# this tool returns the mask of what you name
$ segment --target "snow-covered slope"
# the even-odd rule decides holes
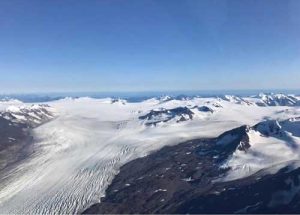
[[[0,183],[0,212],[5,213],[76,213],[96,202],[103,196],[107,187],[122,165],[130,160],[143,156],[166,145],[174,144],[194,138],[215,137],[229,130],[246,124],[254,125],[267,118],[280,121],[299,116],[300,112],[299,107],[283,107],[279,106],[261,107],[254,105],[245,105],[216,98],[200,98],[196,97],[182,100],[174,99],[167,99],[163,102],[159,99],[149,99],[142,102],[133,103],[122,101],[112,102],[112,99],[94,99],[88,97],[73,99],[69,98],[48,103],[56,110],[56,117],[51,121],[33,130],[35,139],[34,155],[18,167],[6,173],[4,182]],[[163,110],[158,112],[159,117],[176,117],[161,126],[145,126],[140,122],[149,119],[154,121],[157,113],[150,110]],[[282,146],[280,138],[270,137],[278,150],[290,148],[289,146]],[[253,134],[249,133],[251,148],[257,147],[252,143],[252,139],[265,137],[260,136],[259,131],[253,130]],[[183,114],[188,120],[182,123],[176,123]],[[286,130],[291,133],[295,132],[287,121]],[[282,156],[290,156],[288,149]],[[228,165],[235,164],[233,159]],[[209,109],[203,108],[192,108],[205,106]],[[139,118],[144,115],[144,119]]]
[[[267,120],[259,123],[254,126],[244,126],[238,129],[235,129],[229,133],[228,132],[220,137],[216,143],[226,145],[235,144],[236,149],[232,155],[223,165],[224,168],[231,168],[227,176],[223,180],[230,180],[245,177],[254,173],[262,169],[268,168],[275,165],[289,161],[300,160],[300,117],[296,118],[293,118],[282,121],[272,120]]]

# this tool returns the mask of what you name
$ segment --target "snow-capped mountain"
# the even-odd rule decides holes
[[[54,113],[51,107],[47,105],[41,105],[35,104],[31,105],[25,104],[19,101],[11,100],[0,102],[2,108],[0,111],[0,174],[0,177],[6,167],[16,164],[27,156],[32,155],[32,146],[33,142],[32,129],[54,118]]]
[[[300,104],[300,99],[293,95],[278,94],[268,93],[270,94],[260,93],[260,94],[255,96],[244,98],[247,100],[259,106],[299,106]]]
[[[227,180],[231,179],[244,177],[254,173],[259,170],[271,167],[273,165],[281,163],[300,159],[299,146],[300,148],[300,118],[293,118],[282,121],[272,120],[267,120],[259,123],[251,127],[249,126],[243,126],[224,133],[217,140],[217,144],[221,145],[225,150],[230,149],[232,154],[223,165],[223,167],[232,169],[226,178]]]
[[[247,105],[268,106],[299,106],[300,104],[300,99],[293,95],[277,94],[270,93],[270,94],[259,93],[261,94],[249,97],[243,97],[231,95],[225,95],[219,98],[225,101],[237,104],[243,105]]]
[[[232,103],[241,105],[254,106],[300,106],[300,102],[299,97],[292,95],[279,94],[269,93],[270,94],[264,93],[260,93],[260,94],[252,96],[248,96],[244,97],[232,95],[225,95],[220,97],[216,97],[216,101],[213,103],[215,107],[222,107],[222,106],[219,101],[224,101]],[[177,96],[170,96],[166,95],[161,97],[156,98],[159,103],[163,103],[168,102],[173,100],[182,101],[191,101],[201,97],[195,96],[183,96],[185,95]]]
[[[278,94],[264,94],[262,93],[257,96],[261,101],[261,103],[259,102],[257,102],[258,105],[273,106],[295,106],[300,105],[300,102],[298,98],[292,95]]]
[[[172,96],[166,95],[164,96],[162,96],[158,98],[159,102],[162,103],[170,101],[174,99]]]
[[[4,110],[0,112],[0,117],[4,118],[14,123],[22,123],[27,125],[31,127],[34,127],[43,123],[53,118],[54,114],[51,109],[49,105],[41,104],[34,104],[32,105],[23,106],[25,105],[17,106],[13,105],[9,106]]]
[[[237,104],[246,105],[254,105],[253,103],[241,97],[236,96],[232,95],[225,95],[222,97],[220,98],[222,99],[229,102]]]

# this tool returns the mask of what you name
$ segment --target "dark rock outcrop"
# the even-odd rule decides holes
[[[194,114],[189,108],[185,107],[176,107],[178,108],[168,109],[152,110],[148,113],[144,115],[139,117],[140,120],[144,120],[146,125],[155,125],[158,123],[163,122],[167,122],[175,118],[177,118],[177,122],[180,122],[189,120],[193,119],[193,116]]]

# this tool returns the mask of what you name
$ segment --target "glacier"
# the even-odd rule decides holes
[[[252,98],[251,104],[240,99],[236,103],[235,96],[228,100],[217,98],[201,98],[195,97],[190,99],[180,100],[167,98],[162,102],[158,97],[140,102],[131,103],[124,100],[115,100],[110,98],[98,99],[83,97],[81,98],[67,98],[46,103],[54,110],[56,117],[49,122],[43,124],[33,129],[34,139],[34,153],[27,159],[15,168],[9,170],[1,176],[0,191],[0,213],[79,213],[91,205],[99,201],[100,197],[104,196],[106,189],[122,165],[133,159],[144,156],[167,145],[173,145],[191,139],[198,138],[215,137],[226,131],[242,125],[253,125],[265,119],[283,120],[299,116],[300,110],[298,106],[263,106],[255,105],[253,101],[258,98]],[[179,107],[189,107],[194,113],[193,119],[180,122],[176,120],[163,121],[153,126],[147,126],[139,117],[158,109],[170,110]],[[6,101],[0,104],[2,110],[15,110],[12,105],[16,107],[30,105],[18,101],[10,103]],[[196,106],[208,106],[213,112],[206,113],[192,108]],[[237,159],[227,162],[236,165]],[[253,139],[257,136],[253,133]]]

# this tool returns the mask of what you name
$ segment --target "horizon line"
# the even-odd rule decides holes
[[[226,92],[251,92],[272,93],[272,91],[276,91],[277,93],[281,91],[299,91],[300,94],[300,88],[293,88],[289,89],[285,88],[270,88],[266,89],[260,88],[257,89],[213,89],[191,90],[140,90],[118,91],[35,91],[29,92],[31,91],[23,92],[0,92],[1,97],[2,96],[9,95],[32,95],[36,94],[43,95],[66,94],[139,94],[160,93],[210,93],[217,92],[215,93]]]

